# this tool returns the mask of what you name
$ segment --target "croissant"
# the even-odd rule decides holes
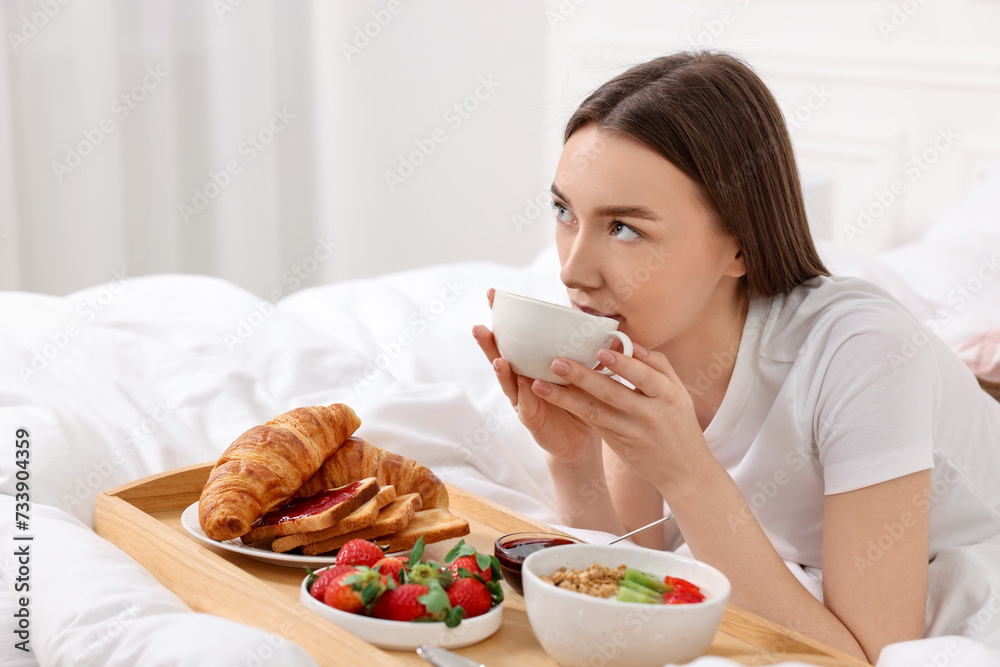
[[[327,488],[340,486],[349,482],[367,477],[376,477],[380,486],[393,485],[399,496],[411,493],[420,493],[423,509],[447,509],[449,503],[447,490],[443,482],[428,468],[412,460],[377,447],[360,438],[351,437],[327,459],[311,478],[304,483],[296,495],[307,496]]]
[[[319,406],[294,409],[279,416],[263,425],[254,427],[245,432],[228,447],[214,467],[202,492],[199,505],[199,520],[202,530],[212,539],[225,540],[241,536],[249,531],[253,522],[262,515],[288,502],[299,489],[320,467],[360,426],[360,420],[350,406],[335,404],[328,407]]]

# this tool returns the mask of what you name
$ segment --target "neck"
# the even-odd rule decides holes
[[[666,355],[678,376],[688,390],[692,398],[699,423],[703,431],[707,428],[720,407],[733,373],[749,305],[749,299],[734,292],[719,299],[720,303],[709,303],[702,318],[681,334],[657,349]]]

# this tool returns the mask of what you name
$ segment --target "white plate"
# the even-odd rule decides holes
[[[409,622],[384,620],[341,611],[313,598],[306,587],[307,576],[300,586],[300,603],[356,636],[378,647],[391,650],[414,650],[421,645],[430,645],[448,648],[460,648],[483,641],[498,630],[502,621],[503,603],[499,604],[485,614],[469,619],[464,619],[454,628],[448,628],[444,622]]]
[[[214,540],[206,535],[201,529],[198,514],[198,501],[185,508],[181,516],[182,526],[194,537],[212,546],[243,555],[265,563],[288,567],[322,566],[336,564],[336,553],[323,555],[309,556],[299,554],[275,552],[246,545],[241,542],[239,538],[223,541]],[[410,550],[388,553],[387,555],[399,556],[408,554]]]

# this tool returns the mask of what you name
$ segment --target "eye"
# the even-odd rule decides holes
[[[612,235],[621,240],[633,240],[641,237],[641,233],[631,226],[619,221],[612,221],[610,224],[610,230]]]
[[[554,201],[551,204],[552,209],[555,211],[557,220],[564,223],[570,223],[573,219],[572,213],[565,207]]]

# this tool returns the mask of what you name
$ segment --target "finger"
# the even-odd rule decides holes
[[[500,357],[493,359],[493,368],[499,383],[503,392],[510,402],[512,406],[517,407],[519,400],[518,374],[514,373],[507,361]]]
[[[567,411],[593,426],[614,430],[621,425],[623,413],[597,397],[591,391],[575,385],[572,381],[570,385],[563,386],[535,379],[531,386],[533,393],[548,403]],[[630,393],[630,390],[606,376],[576,364],[578,370],[593,374],[595,382],[586,381],[587,385],[592,388],[597,384],[610,383],[617,386],[618,390]],[[576,376],[574,368],[569,374]],[[553,370],[557,367],[554,361]]]
[[[656,351],[648,351],[640,346],[635,346],[635,356],[663,375],[674,385],[678,387],[684,387],[683,383],[670,363],[666,355]]]
[[[495,288],[489,288],[487,291],[487,296],[489,305],[492,310],[496,291]]]
[[[491,331],[484,325],[475,325],[472,330],[472,334],[477,343],[486,356],[488,360],[492,363],[496,358],[501,357],[493,335]]]
[[[648,397],[655,397],[662,396],[669,388],[671,381],[668,375],[660,370],[663,364],[654,365],[650,363],[650,353],[643,348],[635,346],[635,357],[628,357],[616,351],[603,350],[598,353],[598,360],[607,368],[630,383],[640,392]],[[665,356],[656,352],[665,361]]]

